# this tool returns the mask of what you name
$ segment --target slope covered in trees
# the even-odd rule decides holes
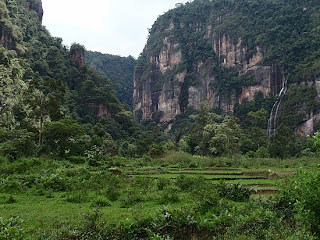
[[[134,115],[137,120],[149,119],[167,123],[173,120],[178,114],[182,114],[191,109],[200,109],[200,103],[204,101],[208,103],[210,107],[229,114],[235,114],[241,118],[251,110],[250,106],[256,95],[262,92],[264,98],[277,97],[285,82],[288,82],[287,93],[279,105],[277,117],[274,121],[277,128],[282,122],[295,131],[305,135],[312,133],[316,129],[307,125],[309,120],[315,126],[316,118],[320,112],[317,84],[320,74],[319,56],[320,36],[319,1],[305,0],[301,1],[289,0],[280,1],[276,0],[259,1],[243,0],[238,1],[228,0],[196,0],[179,6],[159,17],[150,30],[149,39],[138,61],[135,73]],[[266,110],[270,113],[272,106],[271,102]],[[276,99],[270,99],[274,103]]]
[[[86,51],[85,54],[88,65],[95,69],[99,72],[105,74],[112,82],[115,88],[117,96],[119,101],[126,104],[132,108],[132,103],[133,81],[133,77],[136,60],[132,56],[126,57],[121,57],[119,56],[90,51]]]
[[[75,155],[88,156],[92,153],[97,154],[110,154],[117,153],[118,149],[123,141],[128,140],[132,142],[139,141],[140,138],[146,139],[139,126],[134,123],[131,112],[118,99],[111,81],[105,76],[98,73],[84,62],[84,47],[79,44],[73,44],[70,50],[62,45],[62,39],[52,37],[41,23],[42,15],[41,1],[29,0],[16,0],[8,1],[0,0],[0,82],[1,86],[0,97],[0,154],[13,158],[23,156],[43,154],[56,155],[65,157]],[[147,148],[152,144],[151,140],[147,145],[143,143],[142,149]]]

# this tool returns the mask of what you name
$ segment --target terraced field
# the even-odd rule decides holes
[[[224,181],[228,183],[239,183],[244,186],[252,187],[254,194],[275,194],[278,190],[277,183],[288,176],[295,174],[297,171],[297,169],[257,169],[235,168],[205,168],[201,169],[183,168],[182,169],[170,168],[166,169],[162,168],[147,168],[138,170],[128,169],[123,172],[126,176],[131,177],[143,177],[154,178],[175,179],[182,175],[189,177],[196,178],[203,178],[214,183],[218,183],[220,181]]]

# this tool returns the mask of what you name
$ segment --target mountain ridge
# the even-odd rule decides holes
[[[134,116],[139,121],[147,119],[162,123],[171,123],[177,115],[193,109],[200,109],[200,102],[207,102],[211,108],[218,109],[227,114],[234,114],[240,117],[239,106],[253,101],[256,95],[261,92],[265,98],[271,98],[277,95],[282,88],[286,78],[289,79],[288,96],[292,85],[307,85],[301,88],[299,94],[305,101],[290,109],[289,105],[294,105],[286,97],[281,104],[276,126],[282,122],[304,135],[312,133],[317,122],[319,111],[319,96],[312,98],[312,93],[307,100],[302,90],[308,86],[315,93],[319,70],[318,54],[319,44],[317,27],[320,21],[317,12],[320,4],[307,0],[300,2],[289,0],[281,2],[273,0],[262,2],[256,1],[196,0],[179,6],[160,16],[151,28],[148,41],[140,57],[135,71],[134,86]],[[312,118],[313,126],[302,130],[311,119],[310,115],[317,116]],[[272,103],[267,110],[271,111]]]

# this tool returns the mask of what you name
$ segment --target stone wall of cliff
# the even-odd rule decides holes
[[[253,55],[249,56],[247,46],[243,44],[241,38],[237,39],[236,41],[226,34],[218,34],[212,31],[212,26],[207,26],[208,30],[203,37],[210,45],[216,56],[214,56],[194,62],[195,82],[198,83],[187,87],[187,108],[182,111],[181,102],[181,97],[186,77],[188,73],[188,68],[183,68],[177,72],[173,71],[182,63],[182,52],[179,41],[175,40],[170,40],[166,37],[162,40],[163,46],[159,53],[147,57],[151,68],[147,70],[151,73],[145,81],[141,81],[142,72],[136,71],[134,82],[134,92],[133,94],[135,115],[138,120],[149,119],[159,122],[169,122],[173,120],[175,116],[188,109],[199,109],[202,102],[207,102],[211,108],[217,108],[221,109],[226,113],[232,114],[236,104],[241,104],[253,100],[256,93],[262,92],[265,97],[278,94],[284,81],[283,70],[278,64],[266,65],[262,65],[261,62],[264,56],[263,48],[257,46]],[[231,91],[228,97],[223,94],[218,93],[216,86],[216,74],[212,68],[212,64],[214,64],[214,57],[218,58],[219,67],[224,67],[237,72],[239,77],[250,77],[254,79],[254,84],[247,86],[242,86],[241,91]],[[163,81],[164,76],[174,73],[170,81]],[[167,28],[172,28],[172,25]]]
[[[320,94],[316,94],[315,87],[317,83],[315,79],[320,75],[320,65],[317,59],[316,49],[320,47],[320,37],[316,30],[320,23],[316,13],[318,9],[305,0],[298,5],[293,5],[288,1],[280,2],[238,1],[224,1],[194,0],[193,2],[181,5],[158,18],[150,31],[149,39],[138,61],[134,78],[133,105],[134,115],[137,121],[150,120],[161,123],[171,123],[177,115],[186,111],[199,109],[202,102],[206,103],[213,109],[219,109],[226,114],[235,114],[236,106],[252,102],[258,93],[262,93],[263,97],[276,100],[284,85],[286,79],[288,79],[287,95],[291,97],[284,96],[277,108],[277,118],[274,122],[276,128],[280,123],[284,123],[304,135],[314,131],[319,120],[318,115],[320,107],[318,101]],[[272,102],[267,109],[270,113],[272,106]],[[308,90],[303,85],[309,85]],[[310,92],[308,96],[304,91]]]
[[[2,45],[5,49],[10,50],[14,50],[16,47],[17,43],[21,41],[23,37],[22,32],[18,33],[17,28],[16,26],[16,30],[14,26],[18,23],[14,19],[18,17],[16,16],[15,16],[13,12],[9,13],[8,7],[8,5],[10,9],[15,7],[14,2],[10,2],[4,3],[5,2],[0,2],[0,9],[1,7],[0,16],[0,45]],[[43,9],[41,0],[28,0],[25,2],[23,2],[23,6],[29,11],[35,11],[38,17],[40,24],[42,24],[43,13]],[[13,6],[9,5],[13,3]]]
[[[39,20],[40,22],[41,23],[42,23],[43,13],[43,8],[41,0],[27,0],[28,4],[27,8],[29,11],[33,11],[32,10],[36,12]]]

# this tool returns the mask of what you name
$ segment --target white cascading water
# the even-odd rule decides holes
[[[285,79],[282,89],[281,89],[276,101],[272,108],[268,122],[268,127],[267,129],[269,138],[276,130],[277,124],[277,119],[279,108],[281,104],[283,98],[286,93],[287,89],[287,79]]]

